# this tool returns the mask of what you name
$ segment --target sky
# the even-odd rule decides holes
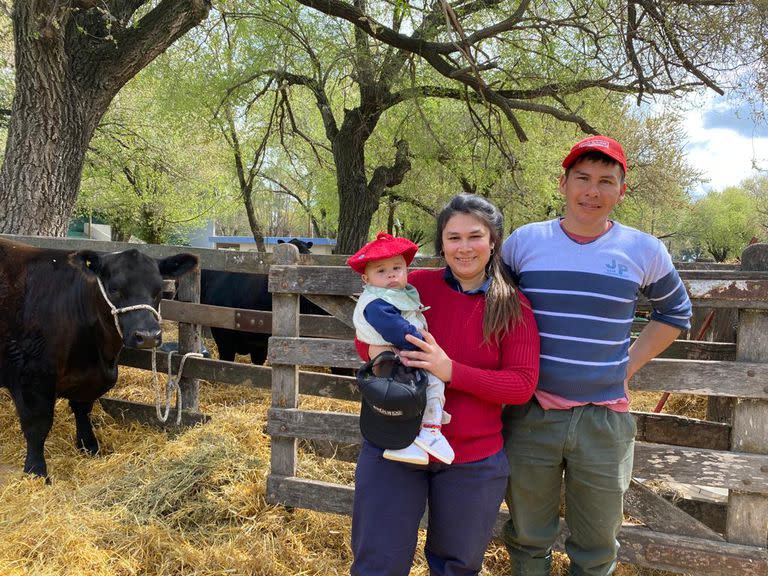
[[[724,98],[698,95],[699,101],[686,112],[684,123],[688,138],[687,152],[689,163],[695,168],[701,171],[708,180],[695,194],[702,194],[711,189],[721,190],[726,187],[739,184],[744,179],[758,174],[755,165],[763,170],[764,175],[768,170],[768,126],[756,123],[750,113],[748,106],[744,104],[739,105]]]

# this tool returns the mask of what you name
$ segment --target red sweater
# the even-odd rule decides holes
[[[445,409],[452,417],[451,422],[442,428],[455,453],[454,463],[473,462],[490,456],[502,449],[501,422],[501,409],[503,404],[523,404],[532,397],[538,379],[539,359],[539,338],[536,323],[528,301],[519,291],[523,313],[522,322],[514,326],[499,343],[483,344],[484,294],[467,295],[453,289],[444,281],[444,269],[412,271],[407,278],[418,290],[423,304],[431,307],[425,314],[429,331],[452,360],[452,381],[446,384],[446,398]]]

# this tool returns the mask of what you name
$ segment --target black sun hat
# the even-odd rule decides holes
[[[393,352],[385,351],[362,366],[357,373],[357,381],[362,397],[360,417],[360,429],[364,438],[378,447],[388,449],[401,449],[410,445],[418,433],[426,403],[426,397],[428,378],[424,370],[406,367]]]

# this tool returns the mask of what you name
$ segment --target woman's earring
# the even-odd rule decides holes
[[[492,247],[490,251],[490,256],[493,256],[495,253],[495,248]]]

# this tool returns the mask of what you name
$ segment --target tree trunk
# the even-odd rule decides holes
[[[251,232],[256,244],[258,252],[266,253],[266,248],[264,240],[264,235],[258,222],[253,205],[252,198],[252,187],[242,190],[242,194]]]
[[[61,2],[57,0],[17,0],[13,3],[16,85],[3,165],[0,173],[0,233],[64,236],[77,199],[85,154],[94,131],[110,103],[121,87],[179,37],[206,17],[210,8],[210,0],[159,0],[147,11],[141,9],[150,0]],[[131,20],[138,10],[141,18]]]
[[[337,243],[334,252],[338,254],[353,254],[366,242],[372,218],[378,208],[379,201],[370,194],[365,182],[365,174],[359,175],[350,170],[337,169],[339,201],[339,217]]]
[[[387,209],[387,233],[397,235],[395,228],[395,214],[397,205],[394,199],[390,197],[388,202]]]
[[[16,34],[16,86],[8,132],[5,157],[0,174],[0,232],[7,233],[61,236],[65,235],[71,217],[80,183],[81,174],[87,146],[105,109],[94,109],[93,102],[70,81],[62,36],[53,37],[35,36],[31,31],[35,27],[29,10],[17,9]]]
[[[339,201],[339,217],[337,243],[334,252],[338,254],[353,254],[366,242],[371,220],[379,205],[380,194],[372,193],[368,187],[365,166],[365,145],[368,135],[361,122],[353,122],[350,117],[350,111],[347,115],[341,129],[333,141],[333,153],[336,170]]]
[[[14,103],[14,111],[10,123],[4,162],[0,175],[0,205],[4,206],[0,219],[0,232],[33,235],[64,236],[71,218],[80,184],[81,174],[87,147],[94,129],[80,102],[73,98],[62,99],[41,110],[30,109],[22,110]],[[27,91],[26,87],[19,87],[14,100],[25,98],[18,93]]]
[[[370,181],[366,181],[365,159],[364,154],[365,143],[378,120],[380,110],[374,114],[370,114],[368,122],[356,121],[355,116],[358,111],[348,111],[342,128],[333,140],[333,151],[336,170],[339,201],[339,222],[337,244],[334,253],[339,254],[352,254],[366,242],[372,218],[379,206],[380,200],[385,190],[401,183],[405,175],[411,168],[409,148],[405,139],[395,143],[396,152],[394,161],[391,166],[378,165],[373,171]],[[357,116],[362,119],[363,114]]]

